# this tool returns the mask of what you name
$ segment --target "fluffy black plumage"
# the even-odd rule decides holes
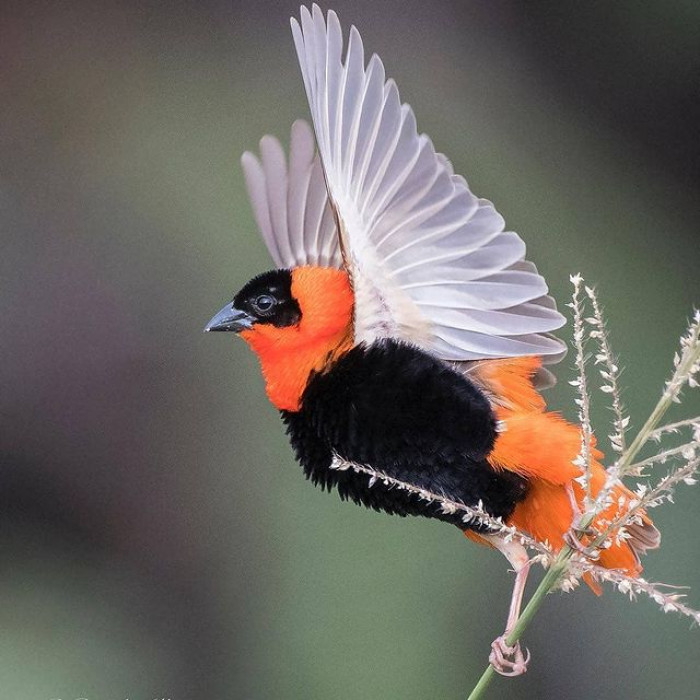
[[[368,346],[359,345],[343,355],[326,371],[312,375],[303,394],[300,412],[282,412],[292,445],[307,477],[326,490],[336,487],[341,498],[393,514],[434,517],[466,528],[459,514],[443,514],[436,505],[422,501],[412,494],[377,483],[370,488],[367,476],[351,471],[338,471],[329,469],[333,452],[348,460],[373,467],[393,477],[470,505],[482,502],[485,510],[494,516],[507,517],[526,493],[527,482],[513,473],[496,471],[485,461],[496,437],[496,421],[487,399],[471,382],[442,362],[412,346],[392,340],[384,340]]]

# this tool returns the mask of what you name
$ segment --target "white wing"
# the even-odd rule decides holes
[[[314,136],[308,124],[300,119],[291,127],[289,169],[286,162],[284,151],[278,140],[271,136],[265,136],[260,142],[261,161],[248,151],[241,158],[248,191],[256,221],[276,266],[282,268],[310,265],[342,268],[342,259],[334,216],[329,203],[321,164],[315,152]]]
[[[301,7],[301,25],[293,18],[291,23],[328,190],[339,223],[343,259],[352,279],[356,298],[355,333],[358,342],[389,336],[410,340],[445,360],[463,360],[526,355],[562,355],[564,344],[547,334],[564,323],[533,264],[525,261],[525,245],[516,233],[504,231],[504,221],[489,201],[474,197],[463,178],[454,174],[446,157],[436,153],[428,136],[418,134],[412,108],[401,104],[395,82],[386,80],[381,60],[374,54],[365,68],[363,45],[358,31],[352,26],[344,63],[342,59],[343,39],[337,15],[329,11],[327,24],[317,5],[311,12]],[[267,173],[268,203],[272,203],[269,184],[273,174]],[[267,228],[276,238],[277,226],[272,222]]]

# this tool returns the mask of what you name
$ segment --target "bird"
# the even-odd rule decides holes
[[[552,334],[566,323],[519,235],[509,229],[491,202],[476,196],[427,135],[418,132],[413,109],[403,102],[376,53],[366,62],[362,37],[353,25],[345,42],[338,16],[315,5],[290,21],[313,125],[301,119],[292,124],[288,159],[278,139],[265,135],[260,142],[260,158],[246,151],[241,160],[254,217],[276,267],[250,279],[206,325],[206,332],[234,332],[257,354],[269,400],[279,411],[297,459],[310,482],[365,507],[400,516],[424,516],[456,525],[469,539],[503,552],[516,574],[505,631],[493,642],[489,660],[499,674],[518,675],[526,671],[530,653],[505,642],[519,616],[530,561],[523,544],[418,496],[422,492],[439,494],[452,501],[480,509],[557,551],[576,538],[574,525],[584,499],[580,467],[574,464],[581,447],[581,429],[547,408],[541,392],[555,381],[549,367],[566,355],[566,344]],[[659,545],[659,532],[647,517],[629,528],[629,537],[600,552],[598,565],[639,575],[641,554]],[[592,444],[590,491],[595,497],[606,479],[600,451]],[[632,495],[619,485],[612,499]],[[393,483],[409,484],[414,490],[391,488]]]

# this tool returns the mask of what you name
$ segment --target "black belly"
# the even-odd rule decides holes
[[[334,453],[349,461],[369,466],[394,478],[469,505],[483,504],[484,509],[493,516],[507,518],[526,493],[527,482],[514,473],[494,470],[485,459],[494,445],[496,420],[486,397],[462,375],[438,360],[412,346],[390,340],[353,348],[324,372],[311,376],[304,393],[299,412],[281,412],[293,447],[307,477],[324,489],[336,488],[341,498],[392,514],[434,517],[465,528],[480,529],[475,525],[464,525],[463,513],[445,514],[437,504],[427,502],[404,490],[388,487],[378,481],[370,487],[368,476],[351,470],[341,471],[330,468]]]

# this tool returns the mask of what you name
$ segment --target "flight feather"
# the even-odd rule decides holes
[[[534,264],[525,259],[525,244],[515,232],[505,230],[505,222],[490,201],[475,196],[444,155],[436,152],[429,137],[418,133],[412,108],[401,103],[395,82],[386,79],[383,63],[375,54],[365,63],[363,43],[358,31],[352,26],[345,51],[342,31],[336,14],[331,10],[325,18],[316,4],[311,11],[302,6],[300,23],[292,17],[292,31],[309,104],[319,154],[315,155],[309,129],[298,121],[292,129],[289,171],[279,142],[266,136],[261,143],[261,161],[245,153],[243,163],[256,219],[277,265],[320,264],[348,269],[355,294],[355,340],[363,343],[387,336],[412,342],[447,362],[535,355],[554,361],[564,355],[565,345],[549,333],[565,323]],[[300,213],[310,208],[321,216],[306,217]]]

